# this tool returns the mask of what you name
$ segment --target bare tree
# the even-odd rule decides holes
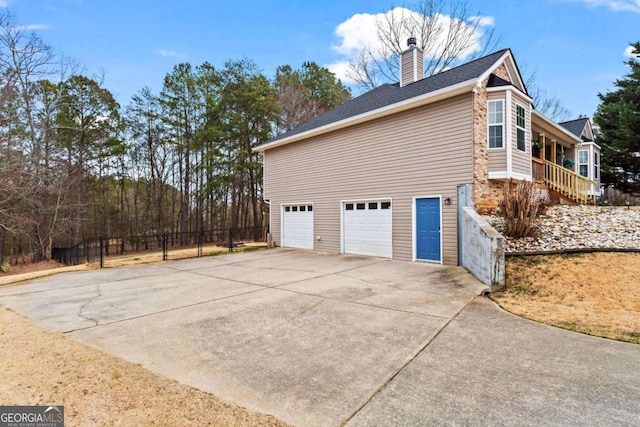
[[[60,221],[60,207],[63,199],[62,194],[63,185],[58,178],[55,163],[56,156],[54,122],[53,116],[57,105],[58,95],[56,85],[45,80],[59,70],[57,64],[58,56],[39,37],[22,26],[16,25],[13,17],[8,11],[0,12],[0,94],[0,109],[5,113],[0,115],[0,151],[11,167],[1,181],[7,185],[5,194],[10,195],[10,209],[5,209],[0,219],[5,224],[14,224],[12,228],[3,226],[3,241],[9,233],[19,245],[24,245],[23,251],[30,250],[34,259],[38,261],[49,256],[53,239]]]
[[[561,100],[555,95],[541,88],[537,83],[537,74],[535,71],[530,74],[525,83],[529,96],[533,99],[533,103],[537,111],[545,115],[555,121],[560,122],[568,120],[572,114],[570,110],[563,106]],[[522,67],[523,71],[526,72],[526,67]]]
[[[408,37],[416,37],[418,45],[424,52],[424,71],[426,76],[436,74],[456,65],[459,61],[478,58],[495,48],[500,38],[495,35],[495,29],[487,23],[479,13],[472,13],[469,0],[419,0],[413,8],[395,7],[377,19],[377,43],[366,47],[359,52],[349,65],[346,75],[364,89],[371,89],[385,82],[398,81],[399,67],[399,55],[405,50]]]

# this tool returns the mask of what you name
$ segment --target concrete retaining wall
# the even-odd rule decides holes
[[[501,289],[505,284],[504,245],[504,237],[499,233],[471,207],[462,207],[460,214],[460,248],[460,264],[470,272],[479,280],[493,290]]]

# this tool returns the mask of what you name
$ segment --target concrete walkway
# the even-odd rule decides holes
[[[164,263],[156,265],[61,274],[21,285],[0,288],[0,302],[50,329],[66,332],[74,338],[144,366],[153,371],[300,426],[473,424],[478,425],[567,424],[636,425],[640,419],[640,347],[576,334],[513,317],[477,295],[485,288],[463,269],[369,258],[280,249]]]

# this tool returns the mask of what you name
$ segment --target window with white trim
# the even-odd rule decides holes
[[[589,151],[587,150],[579,150],[578,155],[578,159],[579,173],[581,176],[588,177],[589,157]]]
[[[490,100],[488,103],[488,148],[503,148],[504,108],[504,104],[503,100]]]
[[[517,140],[517,149],[521,151],[526,151],[526,120],[525,115],[526,111],[524,107],[516,103],[516,118]]]
[[[598,180],[599,178],[599,162],[600,162],[599,158],[599,154],[598,152],[594,152],[594,173],[593,178],[594,180]]]

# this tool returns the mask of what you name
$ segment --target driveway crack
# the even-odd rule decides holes
[[[93,297],[87,300],[80,308],[77,315],[81,318],[90,321],[94,323],[94,326],[98,326],[100,322],[96,319],[83,315],[83,311],[87,306],[98,298],[102,296],[101,291],[100,285],[99,282],[96,286],[96,295]]]
[[[341,426],[345,426],[378,396],[382,393],[393,380],[407,367],[431,345],[440,335],[474,300],[475,298],[470,301],[453,316],[439,328],[433,336],[429,339],[403,364],[388,377],[376,391],[371,394],[369,398],[341,423]]]

